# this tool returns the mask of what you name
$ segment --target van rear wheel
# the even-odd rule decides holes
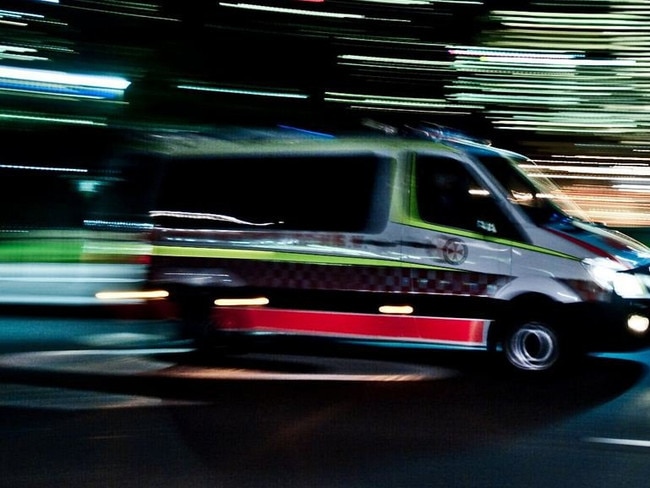
[[[196,353],[210,357],[215,357],[231,353],[240,353],[247,352],[248,348],[244,339],[224,333],[214,321],[213,316],[213,300],[209,292],[197,291],[181,295],[179,299],[182,333],[183,337],[191,341],[192,346]]]
[[[195,349],[202,352],[212,350],[216,343],[217,339],[211,319],[211,303],[208,296],[202,293],[195,292],[182,295],[179,300],[182,330],[181,334],[185,339],[190,339]]]
[[[550,372],[557,370],[564,357],[564,352],[560,337],[555,329],[544,321],[534,320],[525,320],[512,324],[508,329],[503,342],[503,352],[509,365],[519,372]]]

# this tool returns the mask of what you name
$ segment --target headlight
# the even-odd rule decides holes
[[[592,259],[586,259],[582,261],[590,274],[599,285],[607,290],[613,290],[617,295],[627,298],[639,297],[645,295],[646,291],[645,287],[641,281],[635,275],[624,272],[626,268],[619,263],[605,258],[594,258]]]
[[[628,317],[627,322],[627,326],[629,330],[635,333],[639,334],[643,334],[647,332],[650,327],[650,320],[645,316],[633,314]]]

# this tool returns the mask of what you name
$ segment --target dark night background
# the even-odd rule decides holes
[[[425,120],[457,128],[532,157],[593,219],[621,227],[650,226],[650,206],[647,153],[650,149],[648,103],[650,87],[646,80],[650,64],[646,54],[650,38],[650,11],[643,1],[476,1],[265,1],[258,3],[238,3],[212,0],[133,2],[102,0],[4,1],[0,13],[0,70],[9,67],[67,73],[117,76],[129,81],[129,87],[112,97],[87,98],[66,93],[56,81],[13,83],[0,71],[0,127],[9,132],[55,125],[71,134],[86,127],[245,124],[293,124],[312,129],[358,125],[365,118],[398,124]]]

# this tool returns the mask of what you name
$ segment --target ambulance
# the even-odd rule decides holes
[[[478,350],[496,354],[513,371],[539,375],[557,371],[588,353],[638,350],[650,345],[650,249],[638,241],[581,217],[579,210],[535,170],[533,161],[523,156],[427,123],[401,127],[376,124],[356,132],[324,133],[289,127],[216,131],[212,134],[150,133],[141,148],[116,159],[115,193],[122,184],[137,192],[138,220],[99,211],[93,226],[134,226],[147,229],[150,259],[142,297],[164,297],[177,311],[199,349],[218,350],[262,336],[270,340],[287,336],[325,339],[338,342],[454,350]],[[104,298],[120,298],[115,289]]]

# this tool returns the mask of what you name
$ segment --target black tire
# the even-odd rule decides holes
[[[517,372],[528,373],[552,373],[560,369],[562,365],[566,363],[570,356],[569,345],[553,326],[542,320],[523,320],[512,323],[507,329],[503,340],[503,354],[508,365]]]
[[[248,351],[248,343],[244,338],[228,334],[219,330],[218,324],[213,322],[213,299],[210,292],[203,290],[192,293],[185,293],[179,301],[180,307],[182,335],[191,341],[192,347],[199,356],[216,357],[232,353],[243,353]]]
[[[181,334],[185,338],[191,340],[193,347],[202,352],[209,351],[217,346],[217,335],[211,317],[211,300],[203,293],[198,292],[193,294],[185,293],[179,299],[181,324],[182,330]]]

